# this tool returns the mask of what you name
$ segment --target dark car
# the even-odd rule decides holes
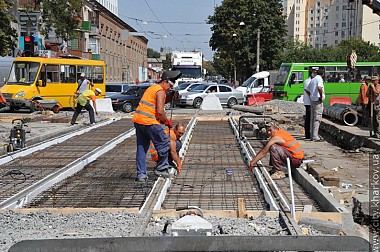
[[[131,87],[128,84],[124,83],[107,83],[106,86],[106,90],[105,97],[108,98],[112,96],[112,95],[119,94],[128,90]]]
[[[139,84],[135,85],[130,85],[130,88],[126,91],[122,92],[121,94],[117,94],[110,97],[112,104],[114,110],[121,110],[127,113],[134,111],[137,107],[144,93],[152,84]],[[171,106],[170,102],[171,100],[171,96],[174,95],[174,99],[178,99],[178,93],[169,91],[167,93],[167,102],[169,102],[165,104],[165,109],[169,109]]]
[[[139,84],[137,85],[130,85],[129,89],[119,94],[116,94],[110,97],[112,104],[114,110],[121,110],[127,113],[129,113],[136,109],[146,89],[152,85],[153,84]]]

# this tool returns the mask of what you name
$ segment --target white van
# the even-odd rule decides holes
[[[259,92],[264,86],[268,86],[270,85],[269,80],[270,73],[267,71],[261,71],[263,72],[256,73],[250,77],[245,81],[239,87],[235,88],[243,93],[244,97],[244,102],[248,101],[247,100],[247,95],[250,94],[255,94]]]

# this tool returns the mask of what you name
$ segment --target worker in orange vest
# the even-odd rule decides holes
[[[281,179],[286,177],[287,171],[287,158],[291,159],[290,160],[291,168],[296,168],[300,166],[304,157],[304,153],[301,149],[299,142],[292,136],[286,131],[281,129],[273,123],[269,123],[266,127],[267,136],[271,138],[262,150],[260,150],[250,163],[250,168],[251,172],[257,162],[263,158],[270,151],[270,163],[273,167],[271,178],[274,179]]]
[[[157,165],[154,172],[156,176],[171,177],[172,175],[169,171],[171,167],[169,164],[168,157],[170,146],[170,141],[161,125],[163,124],[170,128],[173,128],[173,123],[166,115],[164,108],[166,97],[166,92],[174,87],[175,80],[181,76],[181,72],[177,70],[178,71],[164,71],[159,82],[149,87],[144,93],[132,119],[136,130],[136,137],[137,149],[136,154],[137,176],[135,180],[139,182],[143,182],[147,181],[146,159],[146,155],[149,149],[150,142],[152,141],[157,151],[158,155]]]
[[[179,156],[179,151],[181,150],[182,146],[181,137],[185,132],[185,125],[181,123],[175,125],[173,129],[166,129],[165,132],[169,137],[170,141],[170,147],[169,164],[175,167],[176,167],[178,172],[181,172],[182,168],[182,162]],[[158,160],[158,154],[152,142],[151,147],[151,155],[152,161],[157,162]],[[174,161],[175,163],[172,162]]]

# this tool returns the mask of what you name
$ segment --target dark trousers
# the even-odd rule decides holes
[[[291,152],[284,147],[281,146],[276,144],[273,144],[270,148],[270,164],[277,170],[282,171],[287,174],[288,172],[287,164],[287,160],[285,159],[289,158],[290,159],[290,163],[292,168],[298,168],[300,165],[302,161],[301,159],[294,158]]]
[[[304,121],[305,138],[308,139],[312,138],[311,137],[310,129],[311,115],[311,105],[304,105],[305,107],[305,112],[306,110]]]
[[[179,154],[179,150],[180,151],[182,147],[182,143],[181,140],[177,139],[176,142],[176,150],[177,154]],[[169,155],[169,159],[168,157],[169,163],[170,165],[174,167],[175,167],[174,162],[173,164],[173,160],[170,154]]]
[[[146,155],[149,149],[151,140],[158,154],[158,159],[156,169],[161,171],[169,168],[170,166],[168,160],[170,146],[170,142],[169,137],[165,134],[164,130],[161,125],[157,124],[153,125],[142,125],[134,122],[134,124],[136,131],[136,140],[137,148],[136,155],[137,177],[141,179],[147,177],[146,162]]]
[[[88,100],[85,106],[81,106],[78,102],[73,115],[73,116],[71,120],[71,124],[75,124],[77,118],[83,108],[84,108],[89,112],[90,122],[91,123],[95,123],[95,115],[94,110],[89,101]]]

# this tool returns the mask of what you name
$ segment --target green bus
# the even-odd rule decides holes
[[[359,92],[360,86],[365,76],[372,76],[380,74],[380,62],[358,62],[354,69],[347,68],[347,62],[327,62],[323,63],[283,63],[280,68],[277,78],[274,85],[273,94],[273,99],[279,99],[291,101],[296,101],[303,96],[303,92],[304,82],[309,76],[311,69],[320,68],[324,71],[324,85],[326,98],[324,102],[325,104],[329,104],[331,97],[350,97],[352,103],[355,103]]]

